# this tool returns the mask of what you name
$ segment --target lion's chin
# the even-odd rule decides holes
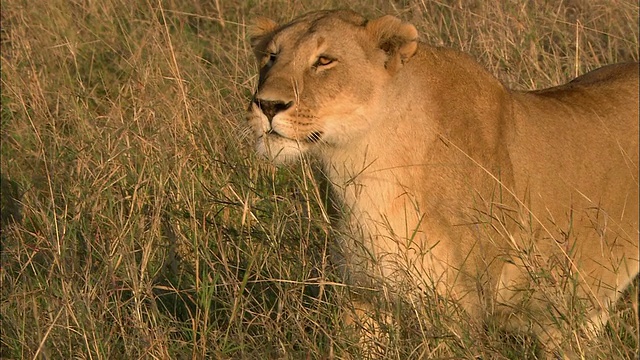
[[[273,163],[277,165],[291,163],[297,160],[306,152],[308,145],[289,139],[284,138],[280,136],[266,135],[259,138],[256,144],[257,152],[268,159]]]

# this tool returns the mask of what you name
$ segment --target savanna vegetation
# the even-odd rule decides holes
[[[323,187],[306,163],[277,169],[253,153],[251,137],[245,127],[244,113],[257,80],[257,70],[248,41],[248,25],[257,15],[285,21],[310,10],[348,7],[369,17],[392,14],[416,25],[424,42],[465,50],[511,88],[528,89],[552,86],[607,63],[638,60],[638,3],[631,0],[508,1],[340,1],[114,0],[92,1],[44,0],[1,0],[1,245],[0,358],[9,359],[244,359],[262,358],[313,359],[358,357],[357,338],[342,322],[340,304],[346,300],[346,292],[328,260],[333,238]],[[387,304],[401,313],[399,326],[389,329],[388,359],[445,358],[519,359],[536,356],[535,339],[507,336],[491,329],[459,328],[465,317],[435,301],[422,304]],[[611,312],[611,320],[601,335],[590,339],[567,327],[573,351],[584,359],[638,359],[637,291],[635,287]],[[575,312],[566,314],[566,323],[577,324],[584,320],[577,305]]]

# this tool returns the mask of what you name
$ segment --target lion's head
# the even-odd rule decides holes
[[[253,28],[251,41],[260,69],[259,85],[249,107],[249,121],[257,139],[258,152],[267,156],[277,163],[293,160],[321,144],[325,146],[342,146],[367,130],[376,111],[380,92],[386,82],[417,50],[417,31],[414,26],[389,15],[369,22],[351,11],[323,11],[309,14],[281,27],[271,20],[258,19]]]

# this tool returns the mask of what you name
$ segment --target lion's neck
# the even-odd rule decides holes
[[[405,238],[405,232],[415,230],[421,217],[420,202],[415,196],[416,184],[421,181],[420,169],[417,163],[419,156],[414,149],[404,149],[402,144],[393,134],[378,139],[374,133],[366,138],[352,144],[348,148],[334,149],[323,153],[324,168],[327,177],[347,216],[349,225],[366,234],[388,235],[393,233]]]

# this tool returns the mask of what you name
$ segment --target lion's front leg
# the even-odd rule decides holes
[[[389,337],[386,328],[390,325],[392,320],[390,315],[386,311],[382,310],[370,301],[360,299],[351,301],[349,306],[344,309],[344,320],[346,325],[356,331],[358,338],[358,347],[362,358],[371,359],[383,358],[389,345]]]
[[[568,305],[571,295],[567,293],[547,275],[543,278],[536,278],[535,272],[525,270],[525,264],[518,264],[506,263],[501,274],[497,290],[496,305],[493,320],[501,324],[502,329],[512,332],[532,332],[541,346],[541,358],[548,359],[574,359],[578,357],[572,350],[563,327],[567,326],[562,317],[571,315]],[[594,328],[582,330],[595,334],[604,321],[594,319]],[[595,315],[603,312],[591,310]]]

